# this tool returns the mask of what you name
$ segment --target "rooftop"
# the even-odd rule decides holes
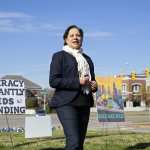
[[[8,79],[19,80],[23,80],[25,85],[25,89],[34,90],[42,90],[42,87],[39,85],[24,77],[20,75],[6,75],[0,78],[3,79]]]

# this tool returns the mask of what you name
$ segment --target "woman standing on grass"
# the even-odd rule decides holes
[[[89,119],[90,111],[90,107],[93,106],[93,100],[92,93],[97,91],[97,84],[95,80],[94,67],[93,63],[90,57],[86,55],[81,47],[83,39],[83,33],[82,29],[75,25],[70,25],[66,30],[63,36],[64,41],[64,45],[61,51],[57,52],[53,55],[52,60],[50,67],[50,73],[49,80],[50,86],[56,89],[54,95],[49,103],[50,107],[55,108],[59,119],[63,127],[66,138],[66,145],[65,150],[83,150],[83,146],[86,134]]]

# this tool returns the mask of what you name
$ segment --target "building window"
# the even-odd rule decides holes
[[[124,107],[126,107],[126,101],[124,101]]]
[[[122,86],[122,92],[127,92],[127,86],[128,85],[124,84]]]
[[[135,94],[136,93],[140,92],[140,85],[134,85],[132,86],[132,90]]]
[[[140,101],[133,101],[133,107],[137,107],[140,106]]]
[[[150,93],[150,86],[147,87],[147,92]]]

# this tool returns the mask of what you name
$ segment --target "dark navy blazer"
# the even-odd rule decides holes
[[[50,107],[58,107],[63,105],[68,104],[73,100],[75,99],[81,89],[80,83],[79,80],[79,76],[78,72],[77,63],[76,59],[70,54],[62,50],[63,51],[61,51],[54,53],[50,66],[50,68],[49,83],[51,87],[56,89],[54,94],[52,98],[49,102]],[[91,80],[95,80],[94,67],[93,63],[90,57],[85,54],[83,54],[89,65],[90,69],[91,76]],[[92,91],[89,95],[91,96],[91,106],[93,106],[93,102]],[[95,92],[94,90],[93,92]]]

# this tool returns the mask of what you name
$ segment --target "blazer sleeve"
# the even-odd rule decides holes
[[[96,81],[95,77],[94,66],[93,62],[89,56],[89,63],[90,67],[91,79],[92,81]],[[96,92],[98,88],[98,86],[96,89],[91,92]]]
[[[63,70],[64,72],[65,68],[63,68],[63,54],[61,53],[55,53],[52,58],[51,65],[50,63],[50,68],[49,83],[52,88],[54,88],[64,90],[76,90],[80,89],[80,85],[79,78],[72,77],[68,78],[68,76],[66,79],[63,75]]]

